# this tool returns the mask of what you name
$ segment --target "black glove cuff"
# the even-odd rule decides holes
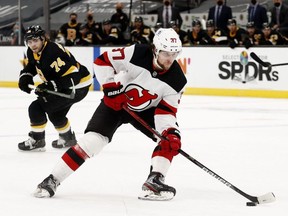
[[[178,129],[174,128],[171,128],[167,129],[165,136],[166,135],[171,134],[176,135],[180,140],[181,138],[180,131]]]

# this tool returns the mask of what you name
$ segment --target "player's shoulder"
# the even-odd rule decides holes
[[[65,52],[65,50],[64,46],[58,43],[51,41],[47,41],[47,44],[45,46],[45,50],[46,50],[53,53],[64,52]]]
[[[132,52],[131,60],[130,61],[131,63],[147,69],[151,68],[150,65],[151,63],[152,65],[153,54],[151,45],[145,44],[136,44],[129,47],[131,48],[130,52]]]
[[[67,55],[67,54],[63,45],[50,41],[48,41],[43,50],[42,54],[42,58],[48,59],[52,59],[51,60],[58,58],[56,57],[62,57]]]
[[[177,92],[179,92],[184,88],[187,83],[187,80],[185,75],[182,69],[176,60],[174,62],[168,71],[159,77],[159,79],[166,83]]]
[[[148,54],[151,54],[152,53],[152,49],[151,45],[147,44],[136,44],[131,46],[133,49],[133,55],[136,57],[140,56],[144,56]]]

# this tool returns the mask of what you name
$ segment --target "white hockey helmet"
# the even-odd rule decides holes
[[[161,28],[157,30],[153,39],[153,43],[155,47],[155,52],[156,56],[158,55],[160,51],[175,52],[181,52],[182,48],[182,43],[180,39],[178,34],[176,33],[174,29],[170,28]]]

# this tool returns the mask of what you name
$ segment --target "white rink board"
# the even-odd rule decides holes
[[[274,64],[287,62],[287,47],[252,48],[248,49],[242,48],[238,48],[232,49],[228,47],[210,47],[184,47],[182,52],[178,59],[178,61],[187,76],[188,82],[187,89],[211,89],[217,92],[218,89],[235,90],[242,90],[281,91],[287,98],[288,84],[288,79],[287,66],[280,66],[270,69],[261,66],[248,56],[252,51],[259,55],[263,60]],[[0,87],[5,86],[5,82],[10,82],[13,87],[17,87],[19,72],[23,67],[20,62],[23,59],[26,47],[0,47],[0,58],[3,63],[0,73]],[[67,47],[74,55],[79,62],[83,64],[92,72],[95,53],[98,48],[88,47]],[[116,47],[100,47],[100,53]],[[222,92],[218,92],[220,96]]]
[[[271,64],[288,62],[287,55],[287,48],[256,48],[247,50],[244,48],[238,48],[234,49],[218,47],[217,48],[205,47],[192,47],[184,48],[179,60],[181,61],[185,60],[192,63],[187,64],[187,69],[188,87],[195,88],[216,88],[239,89],[256,89],[279,90],[287,90],[288,86],[287,85],[288,78],[287,67],[283,66],[279,67],[274,67],[271,69],[261,66],[249,57],[246,66],[245,64],[245,60],[241,61],[241,53],[245,51],[248,55],[253,51],[262,58],[266,62],[271,62]],[[251,79],[249,80],[245,79],[245,73]],[[236,75],[233,79],[233,74]]]

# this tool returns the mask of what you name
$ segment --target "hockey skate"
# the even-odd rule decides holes
[[[59,134],[59,138],[58,140],[54,140],[52,143],[52,147],[57,148],[62,148],[74,146],[77,142],[77,141],[75,137],[75,133],[70,130],[69,131],[63,134]]]
[[[142,188],[142,192],[138,198],[142,200],[161,201],[166,201],[170,200],[175,196],[176,192],[175,188],[172,187],[165,184],[164,183],[164,177],[161,173],[157,172],[151,172],[146,181],[143,185]]]
[[[60,182],[51,174],[41,182],[37,187],[37,188],[33,194],[35,197],[40,198],[46,198],[54,196],[55,193],[57,188],[60,184]]]
[[[22,151],[40,151],[38,152],[46,151],[45,146],[46,144],[43,133],[39,133],[29,132],[29,136],[28,140],[22,142],[18,144],[18,149]]]

